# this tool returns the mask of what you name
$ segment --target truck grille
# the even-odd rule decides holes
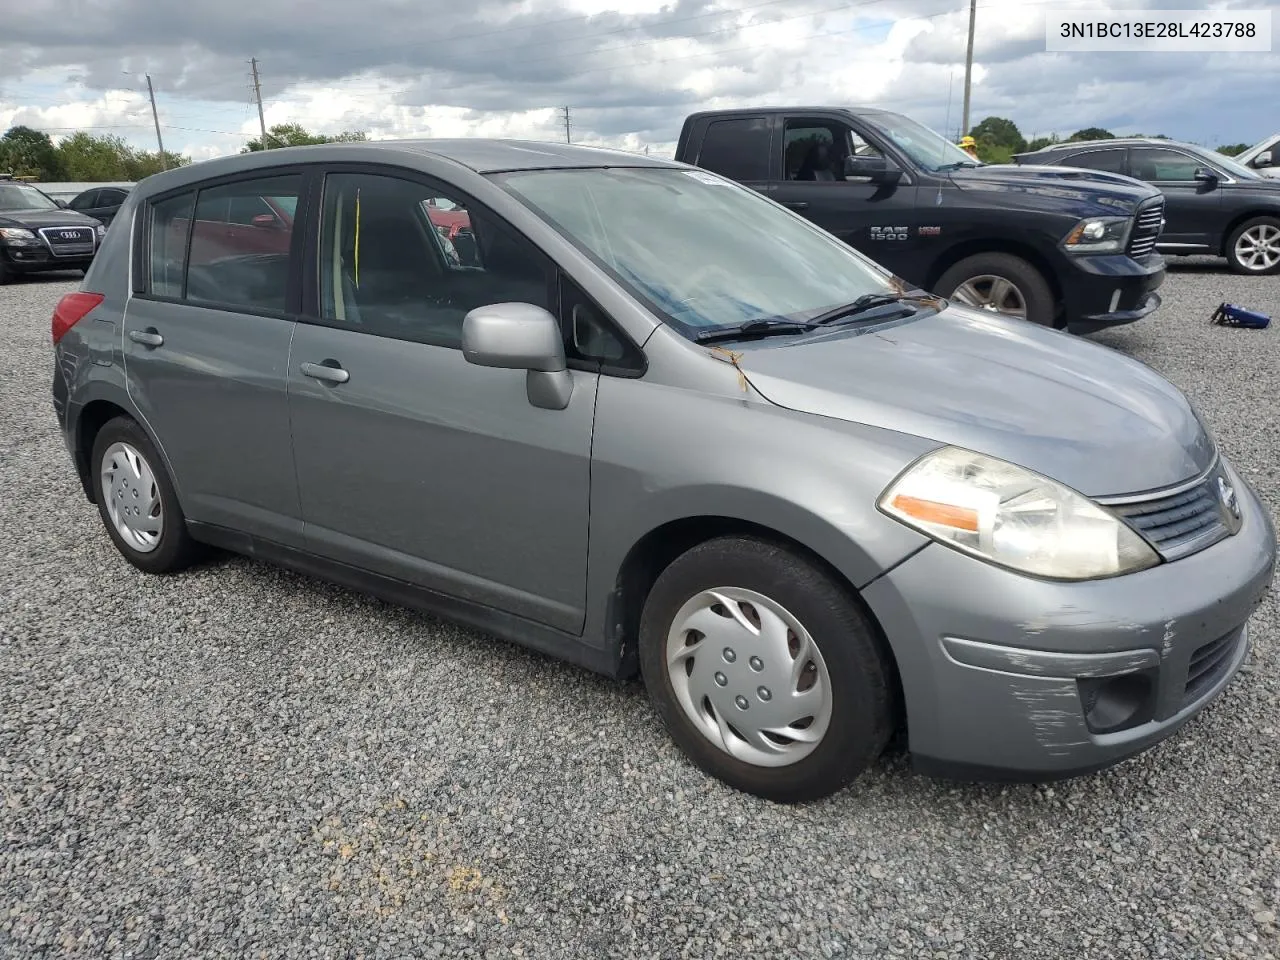
[[[1135,501],[1104,503],[1150,543],[1166,561],[1172,561],[1206,548],[1231,534],[1218,491],[1218,481],[1222,474],[1219,467],[1192,485]]]
[[[38,231],[54,257],[81,257],[93,254],[95,245],[95,230],[90,227],[45,227]]]
[[[1147,201],[1138,208],[1128,244],[1128,255],[1135,258],[1146,256],[1154,250],[1164,225],[1165,200],[1162,196]]]

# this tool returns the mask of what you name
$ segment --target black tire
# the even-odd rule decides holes
[[[202,546],[191,538],[171,480],[154,446],[147,435],[135,421],[126,417],[117,417],[104,424],[95,438],[90,463],[90,478],[102,521],[116,548],[132,565],[145,572],[153,574],[169,574],[183,570],[199,560],[204,552]],[[161,506],[162,529],[154,549],[144,551],[127,542],[117,529],[111,517],[107,503],[109,498],[102,488],[103,460],[110,447],[117,442],[127,443],[135,449],[150,469]]]
[[[1039,270],[1026,260],[1010,254],[992,252],[973,255],[954,264],[939,278],[934,291],[939,296],[950,298],[961,285],[974,278],[989,276],[1002,278],[1017,288],[1026,307],[1026,320],[1045,326],[1059,326],[1057,318],[1058,312],[1051,288]]]
[[[735,788],[774,802],[795,803],[825,798],[853,781],[881,754],[894,732],[896,709],[891,660],[847,588],[799,553],[765,540],[730,535],[706,542],[682,554],[659,576],[647,598],[641,618],[639,646],[640,668],[652,703],[673,740],[701,770]],[[825,734],[811,753],[786,766],[759,766],[734,757],[700,731],[675,696],[665,653],[667,636],[680,609],[700,591],[730,586],[762,594],[791,613],[812,637],[819,650],[830,680],[831,718]]]
[[[1249,219],[1237,226],[1227,239],[1224,252],[1230,269],[1233,273],[1251,276],[1266,276],[1280,274],[1280,261],[1270,267],[1262,269],[1251,268],[1239,259],[1236,250],[1237,243],[1245,232],[1258,227],[1269,227],[1280,231],[1280,219],[1272,216],[1260,216]]]
[[[0,259],[0,285],[3,285],[11,281],[15,275],[5,263]]]

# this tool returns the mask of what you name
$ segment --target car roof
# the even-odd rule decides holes
[[[834,105],[802,105],[789,106],[767,106],[736,108],[700,111],[689,115],[689,120],[718,116],[769,115],[799,113],[824,113],[837,112],[857,116],[875,116],[891,114],[893,111],[873,107]]]
[[[1035,151],[1028,151],[1016,155],[1021,156],[1031,156],[1084,148],[1093,148],[1104,149],[1114,147],[1139,145],[1172,147],[1202,151],[1206,149],[1195,144],[1169,139],[1149,137],[1125,137],[1096,140],[1066,141],[1048,145]]]

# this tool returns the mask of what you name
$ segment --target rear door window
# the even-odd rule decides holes
[[[1091,151],[1072,155],[1064,161],[1065,165],[1121,174],[1125,173],[1126,151],[1122,149]]]
[[[201,190],[196,205],[187,270],[186,299],[197,302],[214,303],[251,311],[282,312],[286,309],[293,222],[292,214],[267,202],[266,196],[297,198],[301,190],[302,174],[238,181]]]

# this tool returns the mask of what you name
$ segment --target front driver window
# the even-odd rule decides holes
[[[326,177],[321,222],[320,307],[323,320],[382,336],[459,349],[464,316],[475,307],[506,301],[527,302],[556,313],[555,274],[546,258],[525,238],[437,188],[393,176],[369,174],[333,174]]]

